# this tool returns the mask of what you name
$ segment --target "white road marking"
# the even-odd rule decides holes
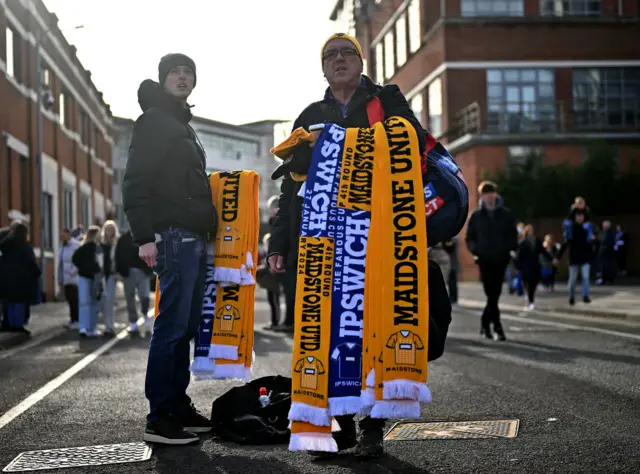
[[[37,346],[69,331],[65,327],[52,332],[47,335],[43,337],[34,339],[27,343],[16,347],[12,349],[4,350],[0,352],[0,360],[10,357],[24,350],[32,348]]]
[[[93,362],[100,356],[109,350],[120,341],[127,337],[128,331],[125,329],[119,333],[116,337],[107,342],[90,354],[86,356],[64,372],[46,384],[17,405],[12,408],[0,417],[0,430],[49,395],[58,388]],[[144,318],[138,319],[138,325],[144,325]]]
[[[506,315],[502,315],[500,319],[523,322],[530,324],[556,327],[561,328],[578,330],[597,333],[604,334],[637,340],[640,340],[640,334],[634,334],[598,328],[590,326],[576,325],[550,321]]]

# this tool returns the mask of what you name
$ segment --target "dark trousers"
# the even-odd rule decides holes
[[[279,292],[267,291],[267,298],[270,306],[271,312],[271,322],[274,327],[280,324],[280,318],[281,320],[280,313],[281,312],[280,305],[280,299],[281,293]]]
[[[448,276],[448,286],[450,301],[453,304],[457,303],[458,299],[458,279],[457,270],[451,269]]]
[[[600,258],[601,272],[601,277],[604,283],[609,283],[613,284],[615,279],[615,269],[614,256],[603,256]]]
[[[284,278],[284,287],[286,307],[286,312],[284,324],[287,325],[294,325],[295,307],[296,284],[297,278],[297,269],[293,269],[287,268]]]
[[[190,342],[196,334],[201,317],[206,271],[206,242],[199,236],[181,229],[172,229],[161,234],[162,241],[157,243],[158,252],[155,270],[158,275],[160,292],[159,313],[155,320],[149,351],[145,385],[145,394],[151,407],[147,419],[152,422],[161,417],[173,416],[179,419],[185,416],[190,408],[191,401],[186,392],[190,379]]]
[[[495,330],[502,330],[500,319],[499,300],[501,293],[504,280],[507,262],[480,262],[479,265],[481,279],[487,300],[481,319],[482,329],[489,330],[492,323]]]
[[[528,301],[530,303],[534,303],[536,290],[539,283],[539,279],[524,279],[524,282],[526,289]]]
[[[76,285],[64,285],[64,294],[69,308],[70,318],[71,323],[77,323],[79,319],[79,309],[78,286]]]

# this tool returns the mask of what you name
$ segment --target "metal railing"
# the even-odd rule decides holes
[[[456,113],[446,137],[451,141],[468,134],[518,134],[603,132],[640,132],[640,101],[636,99],[624,100],[589,100],[518,102],[501,102],[489,101],[485,109],[476,101]]]

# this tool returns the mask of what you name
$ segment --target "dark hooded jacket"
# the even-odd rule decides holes
[[[189,123],[192,117],[191,111],[162,90],[157,83],[147,79],[141,85],[138,92],[139,103],[144,113],[138,118],[134,126],[123,185],[123,205],[135,242],[140,245],[155,241],[154,234],[173,228],[181,228],[203,235],[215,233],[216,215],[206,171],[206,158],[204,150]]]
[[[474,211],[469,220],[467,229],[466,242],[468,249],[473,255],[478,257],[479,262],[494,264],[506,264],[510,258],[510,252],[518,249],[518,235],[516,225],[512,213],[502,205],[502,200],[498,199],[496,206],[493,210],[488,210],[481,201],[479,208]]]
[[[356,91],[349,104],[345,107],[335,100],[329,87],[327,88],[324,100],[315,102],[308,106],[294,122],[293,131],[300,126],[307,130],[311,125],[323,123],[332,123],[346,128],[355,127],[370,127],[366,106],[373,97],[380,98],[386,117],[395,116],[403,117],[411,123],[416,130],[421,154],[425,148],[426,134],[397,85],[391,85],[379,86],[363,74],[361,85]],[[294,153],[295,157],[291,161],[292,167],[284,173],[278,205],[278,210],[273,223],[268,255],[279,254],[285,258],[287,266],[291,269],[295,268],[298,252],[298,239],[302,213],[302,199],[297,195],[303,183],[292,180],[289,171],[306,174],[311,161],[312,149],[303,147]],[[272,175],[273,180],[279,177],[277,172]],[[295,167],[296,162],[300,169]]]

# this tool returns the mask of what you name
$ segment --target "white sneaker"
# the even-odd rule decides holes
[[[96,330],[86,333],[87,336],[91,338],[94,338],[101,337],[101,332],[97,330]]]
[[[79,329],[79,325],[78,322],[73,322],[69,321],[65,323],[65,328],[69,329],[70,330],[77,330]]]
[[[128,328],[127,330],[129,333],[138,332],[138,327],[137,323],[131,323]]]
[[[530,310],[530,311],[535,309],[535,305],[536,304],[532,303],[528,305],[528,310]]]
[[[149,317],[150,316],[145,316],[145,327],[147,330],[151,330],[153,326],[154,321],[153,318]]]

